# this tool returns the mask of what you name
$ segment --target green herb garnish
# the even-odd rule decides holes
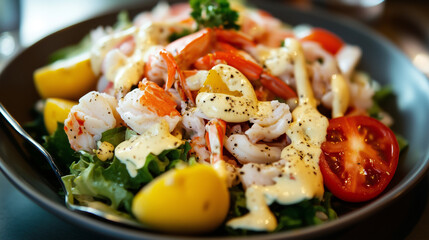
[[[235,29],[237,30],[241,27],[235,23],[238,19],[238,12],[230,8],[230,3],[226,0],[190,0],[190,5],[192,9],[191,16],[195,19],[198,28],[208,27],[211,28],[218,27],[226,29]]]

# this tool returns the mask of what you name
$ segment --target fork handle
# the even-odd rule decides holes
[[[0,103],[0,114],[12,128],[13,130],[21,136],[28,142],[38,150],[45,158],[60,180],[63,175],[61,171],[60,171],[58,167],[53,160],[53,159],[49,152],[44,148],[26,132],[22,126],[17,122],[7,110],[1,102]]]

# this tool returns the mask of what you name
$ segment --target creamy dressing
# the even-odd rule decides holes
[[[115,151],[115,155],[126,167],[131,177],[135,177],[137,174],[137,170],[141,168],[145,165],[147,156],[151,153],[155,155],[159,155],[163,151],[169,149],[173,149],[178,147],[183,144],[183,140],[181,140],[174,136],[170,134],[169,129],[168,123],[163,119],[162,121],[140,135],[134,136],[130,139],[121,143],[116,147]]]
[[[291,138],[292,143],[281,151],[281,157],[285,162],[280,175],[274,178],[275,184],[266,186],[256,185],[252,185],[246,189],[246,205],[250,212],[246,215],[242,217],[230,220],[227,225],[233,228],[239,228],[263,231],[272,231],[277,227],[277,221],[267,206],[275,201],[281,204],[294,204],[306,199],[310,199],[314,197],[322,198],[324,193],[323,180],[318,164],[319,158],[321,151],[320,146],[325,141],[326,131],[328,124],[327,118],[322,115],[312,106],[307,104],[298,106],[292,113],[294,121],[286,133]]]
[[[133,54],[129,57],[117,57],[120,59],[113,62],[113,67],[108,67],[109,71],[105,76],[107,80],[114,83],[115,95],[119,98],[123,97],[131,88],[132,86],[137,84],[144,72],[144,64],[147,59],[148,52],[155,46],[165,44],[170,34],[169,25],[160,23],[152,23],[137,27],[132,27],[126,30],[107,36],[91,50],[91,63],[94,73],[99,74],[104,60],[109,51],[110,51],[128,38],[133,37],[135,42],[135,48]]]
[[[328,119],[319,113],[316,108],[316,102],[314,98],[305,68],[305,62],[301,46],[296,40],[286,41],[286,46],[294,58],[295,62],[295,74],[297,81],[297,87],[299,98],[299,106],[292,112],[293,120],[287,132],[287,134],[291,140],[291,144],[284,148],[281,154],[282,173],[272,179],[275,183],[267,186],[259,185],[250,185],[246,190],[246,203],[249,213],[241,217],[233,219],[227,222],[227,225],[233,228],[249,229],[259,231],[273,231],[277,225],[276,219],[270,210],[268,206],[275,201],[284,205],[297,203],[306,199],[310,199],[315,197],[322,198],[324,193],[323,180],[318,164],[321,151],[320,146],[325,140],[328,123]]]
[[[187,85],[191,91],[197,91],[203,87],[203,84],[206,79],[207,79],[208,73],[209,71],[204,70],[200,70],[195,74],[186,78],[186,81]]]
[[[244,75],[236,69],[230,66],[222,64],[219,64],[212,68],[214,70],[218,73],[222,80],[228,87],[230,91],[237,91],[243,95],[241,96],[234,96],[229,94],[221,93],[201,92],[197,95],[196,100],[197,108],[203,112],[207,116],[211,118],[218,118],[228,122],[245,122],[252,118],[267,116],[272,113],[273,109],[270,102],[260,102],[258,101],[252,85]]]
[[[253,100],[242,97],[238,97],[226,94],[220,93],[199,93],[196,99],[197,104],[197,108],[201,110],[206,116],[213,118],[218,118],[228,122],[243,122],[248,121],[251,117],[255,115],[257,111],[257,103]]]
[[[335,118],[343,116],[347,109],[350,101],[349,85],[346,79],[340,74],[336,74],[332,76],[331,81],[331,85],[333,98],[332,103],[332,118]]]
[[[290,68],[293,68],[292,59],[287,48],[283,47],[279,47],[281,48],[268,48],[260,49],[258,52],[258,57],[259,59],[264,65],[272,75],[279,76],[286,72],[289,72]]]
[[[120,43],[129,37],[134,35],[139,29],[135,27],[128,28],[128,29],[105,36],[101,39],[92,47],[91,52],[91,65],[93,72],[98,76],[101,72],[102,64],[105,57],[108,52]]]

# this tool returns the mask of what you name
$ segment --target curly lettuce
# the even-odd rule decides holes
[[[93,153],[82,151],[76,152],[71,149],[66,135],[62,126],[60,124],[54,134],[46,138],[45,146],[56,158],[62,165],[66,164],[69,166],[70,174],[63,177],[62,179],[67,189],[68,194],[67,201],[73,204],[75,200],[85,203],[99,201],[110,206],[111,209],[123,211],[131,213],[131,204],[135,193],[142,187],[158,176],[174,167],[179,163],[189,163],[188,153],[191,148],[188,142],[175,149],[164,150],[160,155],[148,154],[145,165],[137,171],[137,175],[133,177],[130,176],[126,167],[120,160],[115,157],[111,160],[103,162]],[[136,133],[124,127],[120,127],[106,131],[102,135],[101,141],[107,141],[115,146],[136,134]]]
[[[332,194],[326,191],[322,200],[316,198],[303,201],[299,203],[290,205],[281,205],[274,202],[270,207],[271,211],[275,214],[278,222],[278,225],[274,232],[293,229],[313,225],[317,225],[330,220],[336,219],[337,215],[331,205],[331,200]],[[229,213],[227,219],[230,219],[242,216],[248,212],[246,205],[245,193],[241,186],[237,186],[230,189],[230,195],[231,203]],[[245,235],[262,234],[265,232],[257,232],[244,229],[233,229],[229,227],[225,227],[224,231],[232,235]]]
[[[57,165],[62,172],[66,172],[69,166],[74,162],[79,160],[79,156],[70,146],[69,140],[64,130],[64,124],[58,122],[57,126],[57,130],[50,136],[44,136],[44,141],[43,146],[52,156],[55,160]]]
[[[373,104],[368,110],[368,114],[372,117],[376,119],[381,120],[383,117],[383,113],[382,115],[383,110],[381,106],[388,98],[394,96],[393,89],[391,86],[385,86],[380,88],[378,88],[373,97]],[[399,147],[400,152],[402,152],[406,149],[408,145],[408,141],[404,137],[399,134],[395,132],[395,134]]]

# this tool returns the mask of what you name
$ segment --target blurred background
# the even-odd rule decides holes
[[[425,0],[300,0],[276,0],[288,4],[292,4],[304,9],[320,8],[357,19],[385,35],[407,54],[415,65],[429,77],[429,1]],[[0,70],[8,58],[14,54],[22,47],[28,46],[45,36],[67,26],[122,6],[135,4],[145,0],[60,0],[0,0]]]
[[[399,47],[422,72],[429,76],[429,0],[423,0],[280,0],[285,4],[291,4],[300,8],[311,9],[315,8],[322,9],[351,17],[377,31],[389,39]],[[47,35],[70,25],[103,13],[126,6],[138,3],[145,0],[14,0],[0,0],[0,71],[11,57],[18,53],[22,49],[32,44]],[[62,239],[74,239],[81,237],[83,232],[75,227],[66,224],[36,205],[29,199],[24,196],[7,181],[0,172],[0,239],[28,239],[30,235],[32,239],[55,239],[56,235],[51,230],[52,226],[63,235]],[[427,239],[429,235],[429,214],[428,203],[425,202],[426,207],[417,224],[408,235],[407,240],[422,239]],[[424,189],[429,191],[428,182],[428,176],[424,180]],[[97,236],[84,231],[85,235],[89,239]],[[34,222],[38,223],[36,228]]]

